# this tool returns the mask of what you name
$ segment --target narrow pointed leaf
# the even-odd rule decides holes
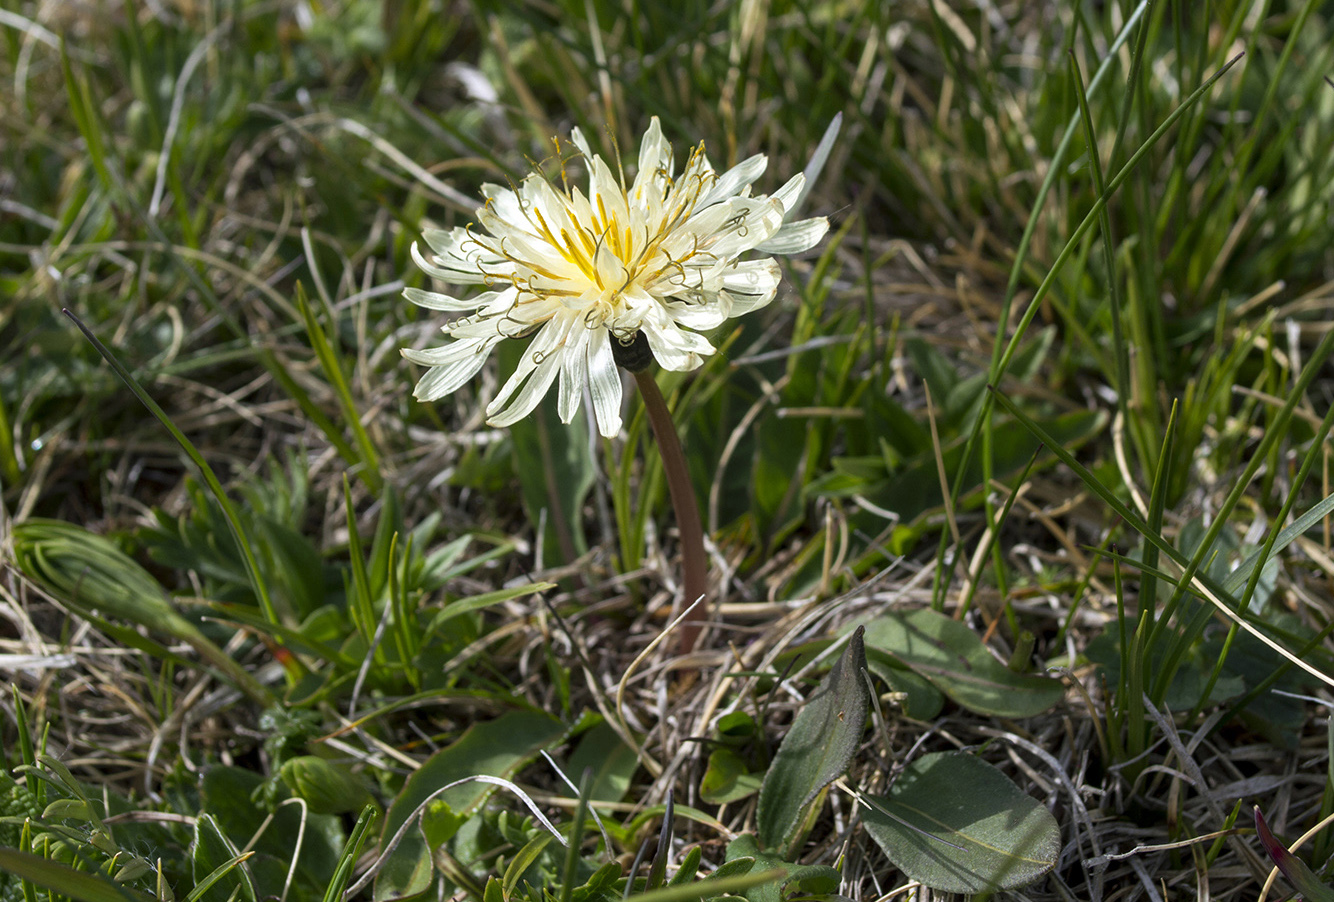
[[[1307,902],[1334,902],[1334,890],[1323,884],[1303,861],[1295,856],[1275,838],[1267,826],[1260,809],[1256,806],[1255,813],[1256,830],[1262,844],[1281,873]]]
[[[29,853],[0,847],[0,872],[23,879],[80,902],[151,902],[152,897],[136,889],[118,884],[98,874],[79,872],[67,865]]]
[[[866,668],[862,627],[858,628],[834,666],[796,717],[781,745],[760,790],[757,814],[757,832],[761,847],[772,850],[785,850],[794,840],[806,817],[807,809],[823,789],[844,773],[860,742],[869,708],[869,692],[862,673]]]
[[[1273,545],[1268,550],[1265,562],[1266,564],[1311,527],[1334,511],[1334,495],[1330,495],[1312,508],[1280,532]],[[1258,564],[1260,556],[1265,553],[1265,548],[1260,548],[1250,554],[1228,577],[1223,584],[1224,590],[1231,595],[1237,595],[1244,586]]]

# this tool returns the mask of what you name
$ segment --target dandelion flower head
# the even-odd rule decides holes
[[[803,190],[804,176],[797,174],[772,195],[751,195],[751,186],[768,165],[764,155],[753,156],[723,173],[714,171],[701,144],[692,150],[681,174],[675,174],[672,151],[655,116],[642,142],[633,183],[592,152],[577,128],[571,135],[588,168],[587,194],[561,180],[559,187],[536,171],[514,188],[483,185],[484,205],[476,211],[476,223],[465,228],[424,231],[427,253],[412,245],[413,259],[424,272],[447,284],[480,286],[485,290],[467,299],[409,287],[404,297],[427,309],[463,314],[441,327],[452,340],[441,348],[402,351],[406,358],[428,368],[413,392],[420,401],[435,400],[455,391],[477,373],[494,347],[503,340],[535,334],[516,369],[486,408],[489,425],[508,426],[531,412],[559,377],[558,411],[563,422],[571,422],[588,385],[600,434],[610,437],[620,432],[621,382],[612,344],[629,345],[641,332],[655,360],[668,371],[692,370],[716,349],[703,334],[729,319],[765,306],[775,297],[781,273],[773,257],[739,260],[745,253],[786,254],[807,250],[821,239],[829,226],[823,217],[784,223]]]

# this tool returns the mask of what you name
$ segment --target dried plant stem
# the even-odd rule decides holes
[[[708,606],[706,594],[708,565],[703,542],[703,532],[698,503],[690,478],[685,458],[672,416],[651,372],[641,371],[634,374],[656,439],[676,517],[682,552],[682,604],[687,607],[703,597],[704,602],[696,606],[682,624],[678,651],[686,655],[696,647]]]

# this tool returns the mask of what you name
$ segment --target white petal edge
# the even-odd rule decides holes
[[[767,169],[767,157],[762,154],[757,154],[741,162],[721,175],[710,191],[699,203],[699,207],[706,207],[737,195],[741,190],[754,182]]]
[[[452,393],[475,376],[489,356],[494,341],[455,342],[444,347],[422,351],[404,349],[400,352],[407,360],[431,367],[418,382],[414,390],[414,397],[423,402],[433,401]]]
[[[529,415],[548,392],[555,378],[561,370],[562,358],[560,354],[552,354],[545,357],[533,370],[513,400],[504,409],[492,414],[490,412],[495,403],[488,407],[487,424],[498,427],[508,426]]]
[[[421,270],[439,280],[451,284],[484,284],[495,276],[513,268],[509,261],[487,255],[485,261],[488,266],[496,267],[489,273],[483,274],[476,263],[460,257],[440,255],[436,258],[448,262],[456,262],[460,264],[467,264],[468,268],[446,268],[428,261],[414,242],[410,249],[410,253],[414,261]]]
[[[642,140],[639,155],[636,176],[631,189],[631,196],[637,196],[649,187],[664,171],[669,177],[672,173],[673,164],[671,147],[664,139],[658,117],[653,116],[650,125]]]
[[[775,254],[790,254],[797,253],[810,249],[824,237],[830,227],[826,217],[818,217],[785,224],[773,235],[764,241],[755,245],[753,249],[757,252]]]
[[[622,387],[620,373],[614,361],[610,343],[611,339],[607,330],[598,328],[592,331],[587,349],[587,375],[599,432],[605,438],[615,437],[621,431],[622,421],[620,412],[622,397]]]
[[[740,316],[768,305],[774,298],[781,279],[781,271],[775,259],[768,259],[748,261],[724,268],[721,278],[722,288],[731,299],[731,317]]]
[[[592,330],[580,324],[575,324],[571,329],[562,352],[562,358],[558,402],[558,411],[561,421],[567,424],[572,421],[582,399],[584,386],[587,381],[587,362],[586,355]]]
[[[413,304],[427,309],[454,312],[476,310],[501,300],[511,301],[517,294],[516,289],[510,288],[497,292],[486,292],[471,298],[462,299],[439,293],[411,287],[404,289],[403,296]]]

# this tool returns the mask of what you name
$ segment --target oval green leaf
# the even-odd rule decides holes
[[[968,626],[930,609],[920,609],[904,615],[888,614],[866,623],[866,644],[893,657],[929,681],[959,705],[973,712],[990,716],[1014,718],[1034,716],[1048,710],[1063,697],[1064,687],[1060,680],[1012,671],[997,659],[977,635]]]
[[[896,781],[889,796],[866,796],[862,817],[868,832],[889,858],[907,876],[936,890],[968,894],[1013,889],[1038,879],[1055,865],[1061,846],[1060,830],[1052,814],[992,766],[966,752],[931,753],[912,763]]]
[[[701,799],[710,804],[720,805],[740,800],[754,794],[760,787],[760,776],[750,772],[743,757],[730,748],[720,747],[710,753],[705,773],[700,782],[699,790]]]

